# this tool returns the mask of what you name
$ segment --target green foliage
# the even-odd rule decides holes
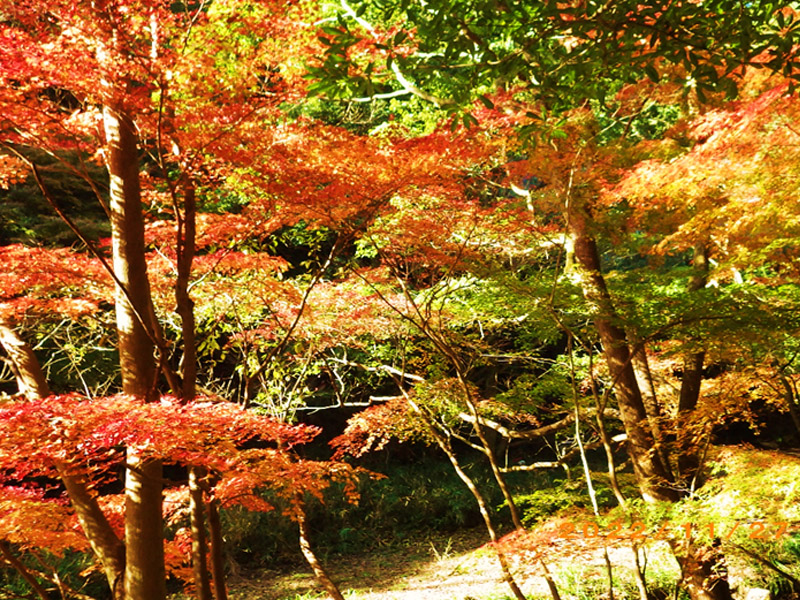
[[[23,325],[26,338],[31,340],[35,353],[39,356],[51,388],[57,393],[80,390],[88,396],[101,396],[114,393],[119,385],[119,368],[116,345],[116,335],[111,324],[114,315],[109,311],[101,311],[78,320],[60,319],[53,322],[49,321],[28,319]],[[10,373],[0,373],[0,382],[6,374],[10,385],[14,375]]]
[[[89,183],[74,171],[83,172],[101,192],[105,189],[103,171],[98,165],[82,162],[81,158],[73,155],[67,155],[56,158],[42,152],[31,152],[31,157],[40,167],[40,172],[46,186],[59,205],[60,209],[67,213],[90,240],[110,235],[105,213]],[[8,190],[0,189],[0,244],[22,243],[52,246],[66,246],[77,242],[75,235],[45,200],[32,176],[24,181],[10,186]]]
[[[72,551],[66,551],[63,556],[58,556],[45,552],[39,552],[34,558],[28,552],[19,557],[28,570],[33,573],[40,571],[50,576],[55,572],[66,588],[91,598],[108,598],[108,586],[101,572],[93,568],[95,561],[91,553],[84,553]],[[18,572],[0,561],[0,598],[25,598],[30,597],[30,588]],[[55,586],[39,577],[39,582],[47,589],[52,589],[55,593]]]
[[[223,188],[217,188],[210,190],[204,190],[202,194],[198,194],[198,211],[203,213],[226,214],[238,214],[250,202],[248,198],[231,190]]]
[[[675,124],[682,115],[682,109],[676,105],[665,105],[652,102],[647,105],[635,115],[621,119],[615,117],[614,107],[601,106],[596,101],[593,105],[601,133],[598,137],[598,143],[602,144],[618,139],[624,135],[628,142],[633,143],[643,140],[652,140],[662,138],[666,131]]]
[[[709,92],[724,92],[729,98],[737,95],[737,81],[729,75],[768,49],[767,69],[797,77],[792,51],[800,25],[793,13],[788,17],[772,3],[753,2],[744,5],[733,0],[718,0],[709,6],[685,2],[673,3],[666,7],[643,5],[630,1],[607,3],[595,1],[573,5],[491,1],[471,2],[459,1],[415,3],[407,1],[374,0],[354,3],[355,13],[344,9],[335,22],[322,27],[320,35],[328,49],[325,57],[310,66],[313,92],[334,97],[363,96],[398,89],[392,70],[393,65],[428,96],[439,96],[439,104],[449,108],[467,106],[488,90],[523,88],[542,109],[531,113],[537,120],[546,121],[544,111],[554,112],[580,105],[588,98],[603,104],[623,83],[634,83],[646,77],[655,82],[670,80],[697,94],[702,102]],[[355,21],[365,19],[374,27],[400,27],[395,36],[373,40],[373,54],[349,50],[363,39],[363,28]]]
[[[523,525],[530,527],[548,518],[566,511],[577,509],[591,509],[592,504],[586,488],[585,480],[580,479],[557,481],[551,486],[515,498],[522,515]],[[610,508],[617,503],[610,488],[600,487],[595,489],[598,504],[602,509]]]
[[[314,546],[322,554],[360,553],[381,546],[400,544],[415,533],[430,531],[450,532],[479,524],[480,517],[474,497],[453,472],[449,464],[437,459],[425,458],[406,465],[389,465],[385,470],[387,477],[376,480],[364,477],[359,486],[360,499],[357,505],[348,504],[336,488],[327,492],[324,505],[313,503],[306,509]],[[250,513],[237,509],[223,511],[224,527],[229,548],[236,548],[234,558],[237,562],[267,564],[275,561],[296,560],[299,556],[296,527],[281,515],[281,504],[273,498],[267,498],[277,506],[273,513]],[[482,489],[492,490],[491,474],[484,464],[467,465],[468,471]],[[495,492],[492,501],[499,501],[499,493]]]
[[[604,566],[591,564],[587,561],[578,560],[559,565],[553,574],[562,598],[569,598],[577,600],[594,600],[608,594],[608,581]],[[675,591],[676,583],[680,577],[680,569],[669,548],[661,546],[645,548],[647,570],[646,570],[648,590],[651,598],[676,598],[680,600],[688,600],[690,595],[684,590]],[[632,556],[629,563],[626,559],[625,565],[614,560],[614,571],[615,597],[631,599],[640,597],[631,566]]]

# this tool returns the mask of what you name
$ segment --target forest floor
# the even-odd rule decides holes
[[[347,599],[360,600],[460,600],[470,598],[504,598],[509,588],[503,583],[495,554],[485,546],[486,533],[483,528],[458,531],[452,535],[429,535],[410,540],[406,546],[398,545],[363,555],[339,557],[325,565]],[[319,587],[309,569],[302,571],[266,571],[230,582],[232,600],[289,600],[313,598]],[[534,591],[531,587],[543,587],[533,579],[525,580],[525,592]]]
[[[696,521],[697,531],[710,527],[705,519],[715,518],[718,532],[725,540],[738,533],[723,547],[732,585],[742,599],[751,587],[764,587],[769,575],[778,572],[771,561],[783,561],[780,568],[791,574],[782,580],[800,577],[800,456],[748,448],[724,448],[717,451],[715,473],[704,488],[706,495],[681,508],[682,519],[668,523],[673,538],[685,530],[687,522]],[[502,579],[497,559],[482,528],[462,529],[452,534],[425,532],[366,554],[320,558],[347,600],[508,600],[512,594]],[[549,595],[536,554],[542,552],[563,599],[590,600],[608,598],[608,581],[604,549],[613,567],[614,597],[620,600],[640,597],[633,575],[635,563],[631,532],[641,533],[632,524],[626,527],[627,534],[609,536],[611,524],[599,536],[586,526],[593,520],[590,513],[572,510],[507,541],[514,575],[525,595],[536,600],[547,600]],[[321,600],[325,597],[305,563],[283,569],[240,572],[229,579],[230,600]],[[667,544],[653,528],[636,539],[645,552],[638,557],[646,571],[649,591],[662,598],[673,597],[680,570]],[[738,551],[753,543],[750,554]],[[754,552],[762,555],[753,563]]]
[[[364,555],[336,558],[325,566],[348,600],[504,600],[511,597],[508,586],[502,579],[496,555],[486,544],[486,531],[479,528],[460,531],[451,535],[435,534],[408,540],[408,547],[392,547]],[[231,600],[305,600],[328,598],[323,594],[318,594],[319,586],[308,568],[299,571],[264,571],[230,580]],[[599,580],[605,576],[605,565],[602,550],[593,545],[581,550],[579,556],[570,552],[561,554],[550,567],[555,572],[560,586],[568,584],[565,578],[584,584],[589,578]],[[548,587],[535,560],[515,560],[513,567],[515,578],[525,594],[532,598],[549,598]],[[616,569],[633,567],[633,554],[629,547],[618,546],[609,548],[610,558]]]

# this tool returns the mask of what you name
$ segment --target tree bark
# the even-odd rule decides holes
[[[140,187],[137,136],[131,119],[120,107],[106,105],[103,110],[110,189],[110,206],[114,273],[118,281],[115,306],[123,392],[146,401],[156,399],[157,373],[154,358],[154,329],[150,319],[153,312],[145,258],[144,227]],[[162,470],[160,462],[152,460],[139,448],[132,447],[128,449],[125,489],[126,501],[125,530],[126,564],[124,587],[126,600],[164,600],[166,596],[162,514]]]
[[[296,515],[299,532],[299,540],[301,551],[306,560],[311,567],[317,580],[333,600],[345,600],[339,589],[327,573],[317,558],[311,545],[306,520],[306,516],[303,507],[298,504],[296,511]]]
[[[596,244],[588,225],[588,212],[585,208],[573,212],[570,216],[570,226],[575,242],[575,256],[582,270],[581,276],[584,295],[594,311],[594,324],[599,334],[610,374],[613,380],[622,421],[626,431],[628,447],[638,484],[644,500],[650,502],[661,500],[671,501],[678,499],[678,494],[672,486],[669,471],[658,453],[653,451],[655,441],[650,430],[647,414],[633,367],[630,350],[625,332],[618,324],[618,316],[601,270],[599,255]]]
[[[227,600],[227,592],[225,579],[222,530],[217,499],[211,499],[206,505],[207,510],[210,542],[211,572],[216,600]]]
[[[190,510],[190,520],[192,536],[192,544],[191,548],[194,583],[197,600],[212,600],[212,595],[208,568],[206,561],[208,547],[205,526],[204,510],[205,506],[204,493],[199,481],[202,476],[197,467],[192,467],[189,472]]]
[[[698,404],[702,382],[702,374],[705,356],[705,352],[701,350],[696,352],[690,352],[684,355],[683,362],[683,372],[679,398],[677,420],[677,457],[678,471],[683,484],[689,486],[695,477],[700,466],[697,436],[693,434],[691,426],[691,418]],[[686,289],[690,294],[704,288],[707,282],[708,266],[708,253],[707,248],[704,244],[695,246],[693,257],[693,272]]]
[[[30,345],[19,336],[10,320],[0,314],[0,344],[9,357],[11,368],[15,376],[19,392],[29,400],[44,398],[51,394],[43,371]]]
[[[800,411],[798,408],[795,390],[786,375],[783,371],[779,371],[779,378],[784,389],[784,400],[794,425],[797,436],[800,437]]]
[[[182,215],[178,203],[177,190],[173,190],[174,207],[178,226],[176,243],[177,265],[177,277],[175,290],[176,308],[181,320],[181,338],[183,346],[183,356],[181,362],[181,388],[172,391],[185,402],[193,402],[196,395],[197,363],[194,304],[189,294],[189,283],[195,252],[196,226],[196,203],[195,188],[188,175],[184,175],[182,187],[184,204]],[[205,527],[205,499],[201,481],[207,474],[206,469],[190,466],[189,473],[190,503],[190,516],[192,536],[192,569],[197,600],[211,600],[212,596],[209,571],[207,562],[208,552],[208,543]]]
[[[663,416],[656,391],[649,363],[646,346],[632,336],[631,342],[633,346],[632,361],[634,370],[641,392],[650,427],[655,443],[656,448],[671,480],[675,479],[674,473],[670,463],[668,450],[665,445],[666,439],[662,428]]]
[[[699,453],[698,436],[693,432],[691,421],[699,400],[702,382],[702,372],[706,353],[702,350],[685,353],[683,360],[683,372],[679,397],[676,424],[676,460],[681,484],[689,492],[694,487],[701,464]],[[684,555],[675,554],[681,566],[684,584],[692,600],[732,600],[732,595],[722,554],[715,545],[699,546],[689,539]],[[691,294],[703,289],[707,283],[709,263],[708,249],[706,244],[699,244],[694,247],[693,258],[693,271],[687,286],[687,292]]]
[[[459,382],[464,394],[466,403],[470,411],[473,422],[473,428],[480,441],[483,452],[489,462],[491,470],[509,508],[512,519],[515,529],[520,530],[524,529],[514,498],[502,473],[492,446],[489,442],[484,432],[482,420],[468,384],[461,371],[457,361],[454,357],[451,361],[457,369],[458,377]]]
[[[675,551],[675,555],[681,568],[682,580],[686,590],[692,600],[732,600],[733,596],[727,577],[727,573],[722,556],[714,546],[696,546],[690,540],[684,555]]]

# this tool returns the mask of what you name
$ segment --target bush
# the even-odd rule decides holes
[[[591,509],[591,501],[587,490],[585,480],[563,480],[554,482],[551,487],[540,489],[529,494],[518,496],[516,500],[524,526],[529,527],[566,509]],[[601,509],[609,508],[616,505],[612,491],[604,487],[594,487],[598,504]]]
[[[58,556],[45,552],[40,552],[34,557],[27,555],[22,555],[18,557],[26,567],[33,573],[40,571],[45,573],[49,576],[56,572],[61,582],[68,588],[92,598],[102,599],[110,598],[110,592],[104,578],[99,570],[91,568],[95,563],[94,557],[89,553],[66,551],[63,556]],[[0,561],[0,598],[25,598],[30,597],[30,587],[16,571]],[[52,584],[40,579],[45,589],[54,588]]]

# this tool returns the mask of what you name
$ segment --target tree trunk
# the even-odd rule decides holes
[[[114,599],[122,599],[124,590],[122,586],[125,568],[126,554],[124,545],[112,528],[105,515],[97,502],[96,497],[91,493],[84,477],[69,474],[69,467],[60,462],[57,466],[61,479],[64,484],[72,506],[75,511],[84,533],[89,541],[95,555],[101,564]]]
[[[190,509],[190,521],[192,536],[192,543],[191,547],[193,576],[197,600],[212,600],[212,595],[208,568],[206,560],[208,547],[205,526],[204,510],[205,506],[203,490],[199,482],[203,474],[197,467],[191,467],[189,473]]]
[[[505,554],[497,544],[499,537],[492,521],[490,512],[487,502],[474,482],[462,468],[456,455],[451,448],[450,442],[438,428],[426,412],[419,407],[401,387],[401,392],[414,412],[422,418],[440,449],[445,453],[458,476],[464,483],[475,498],[500,565],[504,581],[508,584],[516,600],[527,600],[516,582],[511,571]],[[553,600],[560,600],[559,594],[544,562],[540,559]]]
[[[196,226],[196,205],[195,188],[187,174],[181,187],[183,191],[184,208],[182,216],[177,201],[177,189],[174,196],[175,210],[178,227],[176,243],[177,255],[177,277],[175,291],[177,311],[181,320],[181,336],[183,347],[183,355],[181,363],[181,389],[172,391],[185,402],[193,402],[196,395],[197,363],[194,305],[189,294],[189,283],[195,252]],[[209,571],[207,562],[208,544],[205,528],[205,500],[201,481],[207,474],[206,468],[190,467],[189,472],[190,504],[190,516],[192,536],[192,569],[197,600],[211,600],[212,596]]]
[[[684,355],[683,364],[683,372],[680,391],[676,424],[677,432],[677,456],[678,470],[681,480],[686,486],[690,486],[697,474],[700,464],[698,453],[698,440],[692,429],[691,418],[698,404],[702,381],[702,374],[705,356],[705,352],[701,350],[696,352],[691,352]],[[696,292],[704,288],[707,282],[708,266],[708,252],[705,245],[697,245],[694,250],[693,261],[693,272],[687,288],[688,293]]]
[[[779,371],[779,377],[784,390],[784,399],[795,428],[796,434],[800,439],[800,411],[798,408],[795,390],[791,383],[783,371]]]
[[[634,346],[634,350],[632,354],[632,361],[635,373],[641,392],[651,431],[661,460],[668,472],[670,480],[674,480],[674,474],[669,459],[669,455],[665,443],[665,437],[662,428],[663,413],[659,404],[645,345],[632,337],[631,342]]]
[[[317,580],[333,600],[345,600],[339,589],[327,573],[317,558],[310,543],[306,521],[306,516],[302,506],[299,503],[296,514],[299,532],[299,540],[301,551],[306,560],[311,567]]]
[[[8,355],[11,368],[15,376],[19,392],[29,400],[44,398],[51,394],[43,371],[30,345],[19,336],[10,320],[0,314],[0,344]]]
[[[627,436],[627,444],[640,490],[645,501],[676,500],[679,496],[672,486],[669,472],[658,453],[651,452],[655,442],[649,427],[647,414],[633,368],[627,338],[623,329],[617,324],[618,320],[613,301],[607,288],[601,269],[597,247],[588,227],[588,215],[585,211],[575,210],[570,216],[570,227],[575,240],[575,256],[582,270],[582,283],[584,295],[594,310],[594,323],[599,334],[610,374],[613,379],[621,417]]]
[[[473,428],[480,441],[483,452],[489,462],[491,470],[509,508],[514,527],[518,530],[524,529],[514,498],[502,473],[492,446],[487,439],[483,426],[482,420],[468,384],[462,373],[457,359],[453,357],[451,361],[456,368],[459,382],[464,394],[466,403],[473,419]]]
[[[119,107],[105,106],[103,111],[107,151],[107,166],[110,178],[110,206],[114,273],[118,281],[115,304],[123,392],[146,401],[156,398],[157,373],[154,358],[154,341],[151,298],[145,258],[144,229],[140,188],[137,138],[132,120]],[[124,585],[126,600],[164,600],[166,596],[162,515],[162,469],[159,461],[150,460],[139,448],[131,447],[128,451],[125,489],[126,501],[125,526],[126,566]]]
[[[90,490],[86,479],[81,475],[70,472],[70,465],[59,461],[56,466],[84,533],[102,567],[114,599],[122,598],[122,582],[125,560],[125,549]],[[0,315],[0,343],[10,358],[20,392],[30,400],[39,399],[50,396],[50,390],[41,367],[30,346],[22,339],[9,321]]]
[[[674,552],[681,568],[683,585],[692,600],[732,600],[733,598],[722,556],[714,546],[695,546],[691,540],[684,554]]]
[[[702,372],[706,353],[702,350],[686,353],[683,359],[683,370],[676,422],[676,450],[678,471],[681,483],[689,492],[694,487],[701,464],[699,453],[698,437],[693,431],[691,420],[699,400],[702,382]],[[698,546],[690,539],[684,556],[676,555],[681,567],[684,584],[692,600],[731,600],[732,596],[722,555],[716,546]],[[693,272],[687,287],[687,293],[696,292],[706,287],[709,263],[708,249],[705,244],[699,244],[694,247],[693,260]]]
[[[216,600],[227,600],[227,593],[224,570],[223,542],[221,522],[219,514],[218,501],[212,498],[207,504],[207,509],[210,544],[211,566],[211,572]]]

